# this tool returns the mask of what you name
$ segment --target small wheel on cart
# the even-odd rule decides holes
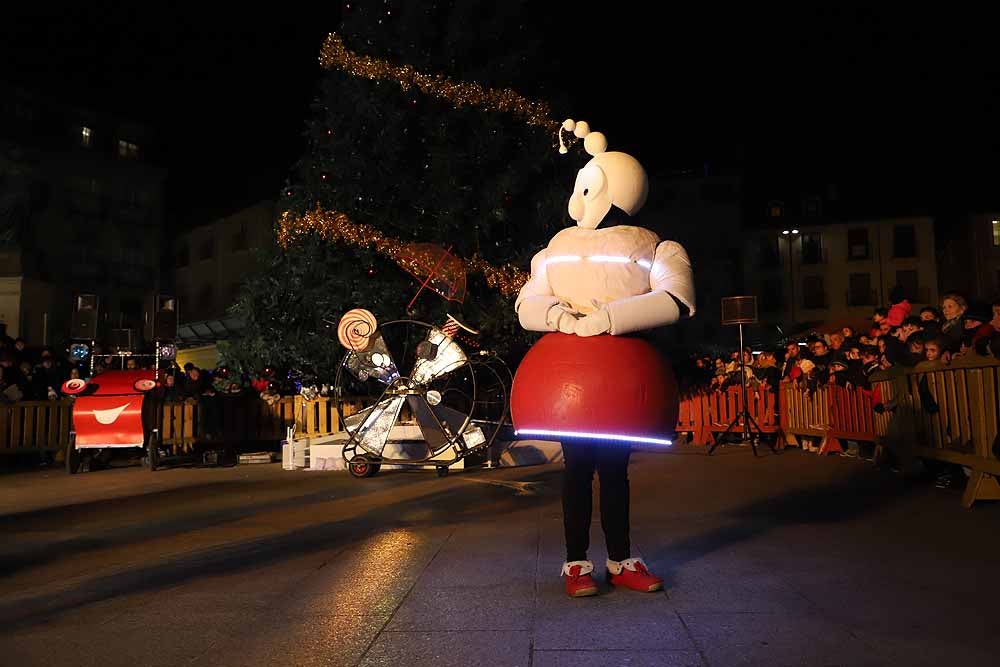
[[[448,475],[449,469],[447,466],[436,466],[436,473],[438,477],[445,477]]]
[[[66,472],[69,474],[75,474],[78,472],[79,462],[79,455],[75,445],[75,434],[71,434],[67,447],[65,458]]]
[[[155,429],[150,435],[148,439],[146,456],[144,458],[144,462],[149,471],[153,471],[157,470],[159,463],[159,442],[158,433]]]
[[[378,464],[374,464],[365,457],[361,455],[355,455],[350,461],[348,467],[352,476],[356,478],[365,478],[373,476],[378,470]]]

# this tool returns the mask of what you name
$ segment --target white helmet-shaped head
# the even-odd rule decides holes
[[[623,152],[606,152],[607,141],[603,134],[589,131],[589,126],[583,121],[574,123],[571,119],[563,123],[563,130],[573,131],[576,136],[584,138],[585,150],[594,157],[578,172],[573,192],[568,203],[568,212],[581,228],[595,229],[614,205],[630,216],[638,212],[645,203],[648,193],[648,178],[641,164],[633,157]]]

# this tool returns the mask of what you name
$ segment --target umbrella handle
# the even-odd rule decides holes
[[[453,246],[449,246],[442,255],[431,271],[407,306],[407,310],[410,310],[418,297],[422,291],[427,285],[447,256],[450,256],[450,251]]]

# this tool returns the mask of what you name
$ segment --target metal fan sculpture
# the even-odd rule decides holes
[[[344,314],[338,326],[338,338],[347,351],[339,367],[334,390],[340,419],[349,437],[343,451],[352,475],[364,478],[375,474],[382,464],[435,466],[439,475],[447,474],[448,467],[469,454],[492,444],[501,430],[508,411],[509,370],[497,357],[481,353],[471,356],[439,326],[413,320],[396,320],[379,325],[371,313],[360,308]]]

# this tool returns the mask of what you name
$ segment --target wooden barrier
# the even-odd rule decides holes
[[[892,374],[883,374],[872,384],[878,389],[883,409],[874,419],[875,432],[881,444],[900,457],[904,466],[913,458],[935,459],[961,465],[968,469],[969,476],[962,502],[967,508],[980,499],[1000,499],[1000,486],[996,478],[1000,473],[1000,460],[992,449],[997,441],[1000,418],[1000,363],[988,358],[970,356],[949,367],[930,367]]]
[[[828,392],[829,386],[821,386],[811,393],[800,389],[794,382],[782,382],[782,398],[780,414],[782,431],[787,438],[792,438],[791,444],[800,444],[797,438],[804,437],[815,437],[822,438],[820,449],[821,453],[828,451],[839,451],[839,443],[829,443],[828,434],[831,428],[830,407]]]
[[[235,397],[217,397],[222,441],[230,443],[266,442],[277,443],[286,437],[288,428],[294,426],[296,437],[316,437],[335,434],[342,430],[335,400],[324,396],[307,402],[301,395],[283,397],[272,405],[254,395]],[[193,450],[195,443],[204,439],[205,426],[199,414],[198,402],[168,402],[163,404],[161,427],[162,444],[177,454],[187,453]],[[345,414],[351,414],[358,406],[349,400],[345,405]]]
[[[826,388],[828,399],[830,427],[826,435],[828,441],[827,446],[830,451],[844,451],[840,439],[868,442],[876,442],[874,413],[871,390],[855,388],[849,389],[839,386],[831,385]]]
[[[301,397],[283,397],[272,405],[254,395],[233,397],[215,397],[222,442],[230,443],[243,443],[260,442],[277,443],[285,437],[287,428],[295,424],[295,400]],[[161,443],[175,454],[191,453],[196,443],[205,439],[205,427],[203,415],[199,415],[199,404],[195,402],[166,402],[162,404]]]
[[[0,454],[45,451],[62,451],[69,441],[71,426],[72,402],[67,399],[57,401],[26,401],[9,404],[0,404]]]
[[[711,433],[707,427],[710,420],[707,418],[709,401],[705,393],[697,393],[682,400],[679,405],[678,421],[676,429],[677,433],[689,433],[688,441],[690,444],[703,445],[711,444],[712,440]]]

